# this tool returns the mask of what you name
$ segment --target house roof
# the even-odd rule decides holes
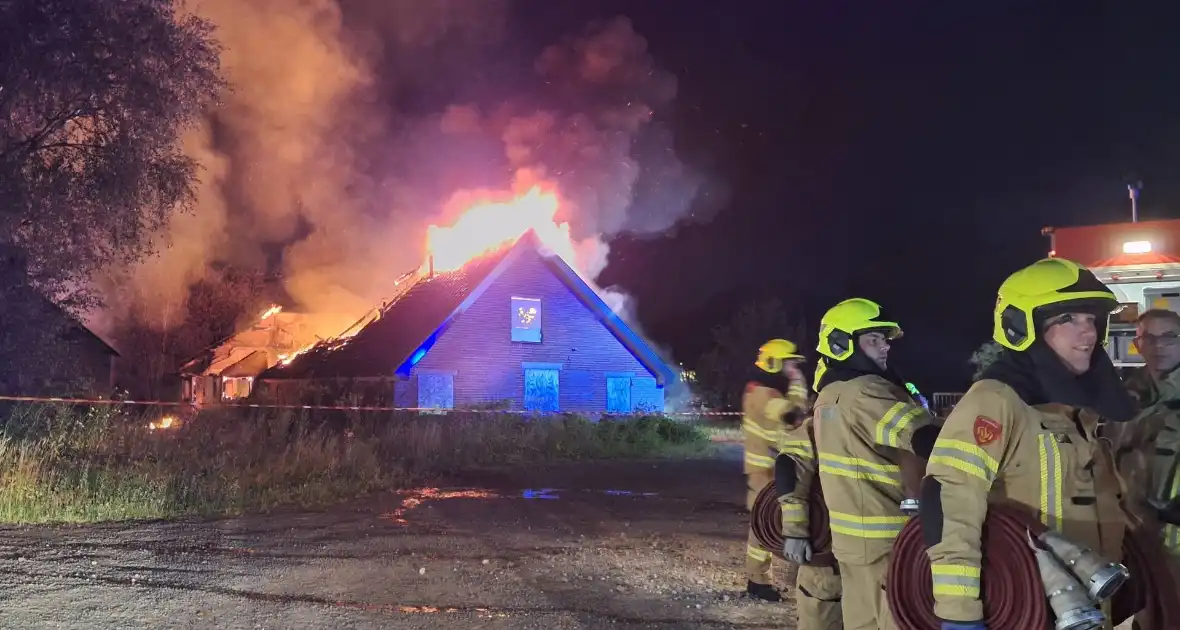
[[[64,319],[66,326],[65,336],[72,339],[83,337],[89,338],[97,343],[105,353],[118,357],[122,355],[110,344],[87,326],[77,317],[36,290],[25,285],[24,289],[32,293],[50,309],[60,314]]]
[[[412,367],[461,314],[526,250],[542,251],[541,241],[530,230],[520,238],[496,251],[472,260],[458,270],[422,277],[392,301],[380,308],[380,313],[352,337],[321,343],[286,364],[276,365],[260,375],[260,379],[299,379],[407,375]],[[550,269],[603,323],[630,352],[664,384],[674,379],[674,372],[647,344],[609,308],[596,291],[557,255],[542,254],[542,258]]]

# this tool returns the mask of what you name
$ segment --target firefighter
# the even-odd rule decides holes
[[[812,430],[812,421],[809,417],[797,428],[789,428],[783,432],[779,445],[780,455],[776,458],[775,479],[781,508],[784,543],[783,556],[789,561],[799,565],[796,580],[796,607],[798,618],[797,630],[842,630],[843,626],[840,604],[842,589],[838,569],[833,566],[810,566],[814,551],[810,542],[809,515],[810,490],[813,483],[819,483],[815,476],[817,468]]]
[[[1135,414],[1135,404],[1122,386],[1110,358],[1100,347],[1106,338],[1109,314],[1120,305],[1112,292],[1084,267],[1064,259],[1048,257],[1010,275],[1000,287],[993,317],[993,336],[1003,350],[952,411],[941,430],[928,463],[919,510],[930,561],[935,609],[944,630],[984,630],[984,607],[981,596],[981,530],[987,511],[987,500],[993,496],[1022,507],[1072,541],[1090,548],[1112,561],[1120,561],[1123,527],[1118,484],[1108,443],[1095,437],[1099,419],[1124,423]]]
[[[909,518],[901,503],[915,500],[923,468],[920,458],[928,454],[938,430],[930,413],[910,397],[901,378],[887,366],[890,342],[902,336],[900,325],[883,317],[879,304],[857,297],[838,303],[823,316],[817,349],[822,356],[816,375],[817,398],[813,417],[819,476],[825,492],[833,539],[833,549],[842,583],[842,618],[846,630],[882,630],[896,628],[883,589],[893,542]]]
[[[798,425],[807,409],[807,388],[798,363],[804,358],[799,355],[795,343],[782,339],[772,339],[760,347],[751,379],[746,386],[742,401],[743,419],[742,425],[745,436],[744,470],[747,480],[747,510],[751,510],[758,493],[773,480],[778,440],[783,427]],[[751,525],[748,534],[746,553],[747,593],[752,597],[768,601],[781,601],[781,594],[775,589],[771,575],[771,553],[759,544]]]
[[[1116,464],[1126,483],[1127,504],[1146,524],[1159,530],[1173,572],[1180,581],[1180,524],[1175,512],[1180,512],[1180,314],[1166,309],[1152,309],[1141,314],[1137,321],[1136,335],[1133,342],[1145,362],[1145,367],[1135,372],[1127,381],[1128,390],[1138,401],[1142,410],[1132,422],[1108,428],[1117,449]]]

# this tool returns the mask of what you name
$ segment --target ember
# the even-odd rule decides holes
[[[279,362],[283,365],[289,365],[294,359],[316,346],[318,342],[308,344],[298,350],[291,353],[278,354]]]
[[[149,423],[148,428],[152,431],[175,428],[178,424],[178,418],[173,415],[167,415]]]

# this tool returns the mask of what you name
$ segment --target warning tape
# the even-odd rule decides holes
[[[420,408],[416,407],[366,406],[262,404],[255,403],[215,403],[207,407],[222,408],[293,409],[308,410],[369,411],[388,411],[429,412],[439,414],[454,413],[493,414],[527,414],[531,412],[518,410]],[[119,400],[21,396],[0,395],[0,400],[8,401],[74,404],[164,406],[170,407],[189,406],[195,407],[194,403],[183,402]],[[702,412],[660,412],[664,416],[742,416],[741,412],[700,411]],[[604,413],[601,415],[635,415],[631,414]]]

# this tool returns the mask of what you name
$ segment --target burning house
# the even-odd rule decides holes
[[[182,382],[182,400],[198,406],[246,398],[251,393],[255,378],[268,368],[288,362],[300,352],[309,348],[319,340],[311,317],[303,313],[287,311],[276,305],[269,308],[249,327],[217,343],[185,362],[179,370]]]
[[[434,256],[418,271],[403,279],[398,295],[378,308],[374,316],[348,337],[320,343],[290,360],[269,367],[258,376],[260,394],[279,402],[311,401],[318,404],[391,404],[403,408],[452,409],[493,406],[497,408],[543,412],[626,413],[644,410],[663,411],[665,386],[677,382],[676,370],[659,357],[649,344],[608,307],[599,293],[531,228],[520,237],[457,264],[436,265]]]

